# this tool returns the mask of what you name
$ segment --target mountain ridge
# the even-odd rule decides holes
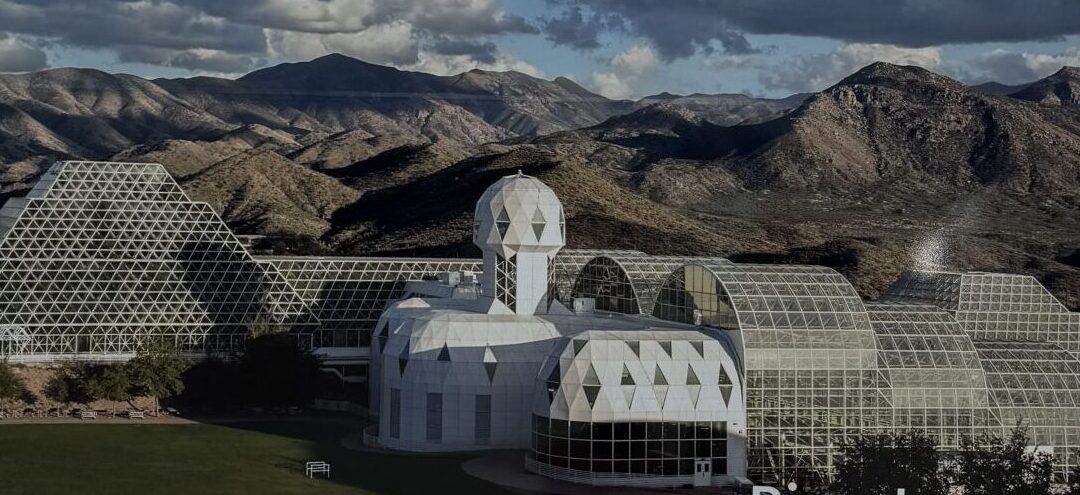
[[[864,295],[872,298],[902,267],[923,266],[1026,272],[1058,284],[1064,293],[1080,295],[1080,271],[1072,254],[1080,248],[1080,112],[1070,105],[988,94],[944,76],[913,67],[873,63],[819,93],[766,101],[742,95],[656,95],[635,101],[606,99],[563,77],[548,81],[516,72],[471,71],[451,76],[411,73],[339,56],[263,69],[241,81],[212,78],[146,80],[74,69],[0,78],[0,161],[0,198],[22,194],[53,158],[99,158],[162,162],[194,198],[208,201],[237,232],[313,239],[297,246],[319,245],[338,254],[471,255],[469,203],[493,178],[521,170],[546,180],[565,201],[572,246],[630,248],[658,253],[724,255],[736,259],[828,264],[850,276]],[[927,243],[946,246],[940,259],[926,260]],[[37,95],[24,88],[36,77],[51,94]]]

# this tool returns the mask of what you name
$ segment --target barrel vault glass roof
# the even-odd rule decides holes
[[[730,264],[725,258],[701,258],[677,256],[653,256],[637,252],[593,251],[584,256],[574,253],[573,262],[558,263],[557,268],[565,271],[559,279],[566,280],[570,285],[570,298],[587,297],[596,299],[597,309],[630,314],[651,314],[657,297],[663,284],[674,270],[684,265],[699,262]]]
[[[657,317],[738,330],[744,347],[747,388],[749,475],[758,479],[769,479],[782,473],[793,476],[827,473],[835,447],[869,429],[888,427],[892,421],[892,407],[883,391],[888,384],[878,367],[877,342],[863,304],[851,285],[839,273],[824,267],[789,265],[754,265],[709,263],[688,265],[676,270],[661,289],[653,314]]]

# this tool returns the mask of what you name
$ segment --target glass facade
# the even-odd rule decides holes
[[[880,303],[866,305],[878,343],[879,363],[888,381],[886,389],[893,406],[893,423],[898,432],[914,429],[923,431],[945,448],[959,446],[961,438],[978,438],[989,426],[999,424],[990,408],[987,392],[987,378],[972,340],[946,311],[936,306]]]
[[[731,264],[727,260],[720,258],[702,258],[667,256],[653,256],[634,251],[574,251],[565,255],[561,253],[556,259],[557,280],[562,282],[559,293],[568,304],[573,298],[584,297],[596,299],[596,308],[601,310],[629,314],[651,314],[659,291],[671,273],[679,267],[696,262]]]
[[[371,345],[372,332],[387,303],[404,297],[405,284],[409,281],[432,280],[446,272],[470,271],[479,274],[482,267],[481,259],[418,259],[262,256],[255,259],[274,269],[283,276],[319,320],[319,327],[312,331],[311,347],[363,347]]]
[[[999,417],[1001,430],[992,433],[1004,434],[1019,423],[1028,426],[1034,445],[1051,450],[1056,457],[1055,463],[1061,472],[1078,465],[1080,450],[1080,361],[1060,345],[1042,342],[975,341],[975,346],[982,364],[986,371],[991,406]]]
[[[599,473],[632,473],[662,476],[693,475],[695,459],[711,458],[714,474],[726,474],[727,458],[727,433],[725,422],[582,422],[553,419],[538,415],[533,415],[533,450],[537,462],[563,468]]]
[[[3,357],[44,360],[86,357],[99,359],[133,354],[147,337],[163,337],[187,352],[230,351],[242,345],[252,325],[263,325],[272,330],[312,328],[317,324],[307,305],[278,273],[255,261],[207,203],[191,201],[161,165],[149,164],[87,162],[59,162],[50,167],[26,197],[10,199],[0,210],[0,325],[3,329]]]
[[[823,267],[782,265],[698,264],[677,268],[659,292],[653,313],[655,317],[740,331],[745,355],[748,455],[748,477],[765,481],[778,481],[783,477],[821,477],[830,472],[832,455],[841,444],[866,432],[892,426],[892,406],[884,391],[888,381],[879,368],[876,340],[863,304],[851,285],[837,272]]]
[[[1053,342],[1074,353],[1080,353],[1080,313],[1072,313],[1063,305],[1033,277],[1021,275],[992,273],[905,272],[888,290],[884,298],[891,301],[919,302],[933,304],[948,310],[974,339],[983,340]]]

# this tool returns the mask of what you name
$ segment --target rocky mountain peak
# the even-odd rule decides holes
[[[1033,83],[1019,91],[1010,95],[1011,97],[1051,105],[1070,106],[1068,107],[1080,106],[1080,67],[1064,66],[1059,71]]]
[[[1080,80],[1080,67],[1072,66],[1063,66],[1060,70],[1055,73],[1052,77],[1062,78],[1066,78],[1074,80]]]
[[[643,129],[668,130],[680,125],[700,125],[704,119],[693,111],[683,106],[669,103],[655,103],[628,114],[614,117],[599,125],[599,127],[615,128],[620,127],[631,127]]]
[[[875,62],[866,66],[840,81],[835,87],[844,86],[867,85],[910,89],[916,87],[939,87],[943,89],[961,89],[966,88],[962,83],[920,67],[911,65],[900,65],[883,62]]]

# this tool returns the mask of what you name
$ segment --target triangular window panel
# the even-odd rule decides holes
[[[544,228],[544,224],[540,223],[533,223],[532,228],[537,241],[541,239],[543,232]]]
[[[557,361],[546,382],[549,399],[549,403],[553,401],[555,393],[560,388],[561,378],[560,367]]]
[[[731,385],[732,382],[725,371],[722,365],[719,370],[718,381],[718,385]]]
[[[588,385],[582,386],[591,409],[594,406],[600,390],[600,386],[598,385],[593,386]]]
[[[733,389],[733,385],[721,385],[720,388],[725,404],[730,404],[730,397]]]
[[[541,212],[539,208],[538,208],[535,213],[531,223],[537,242],[541,239],[546,225],[546,221]]]
[[[402,351],[399,355],[399,365],[400,375],[403,377],[405,373],[409,359],[408,358],[410,354],[410,343],[411,342],[407,341]]]
[[[586,345],[588,341],[579,339],[574,339],[573,341],[574,355],[577,356]]]
[[[686,383],[688,385],[700,385],[700,382],[692,367],[693,366],[688,366],[687,370],[688,370],[687,374]]]
[[[660,345],[660,346],[668,356],[669,357],[673,356],[672,355],[672,345],[670,341],[662,341],[657,343]]]
[[[690,343],[692,347],[696,350],[699,356],[704,357],[703,348],[703,342],[701,341],[691,341]]]
[[[627,366],[624,364],[622,371],[621,380],[620,385],[636,385],[631,374],[630,373]]]
[[[654,379],[653,381],[653,385],[668,385],[666,378],[658,364],[655,369]]]
[[[450,355],[447,344],[444,344],[437,358],[438,361],[449,362],[451,361]]]
[[[489,383],[493,383],[494,377],[499,363],[493,362],[484,363],[485,370],[489,379]]]
[[[496,220],[496,226],[500,236],[500,238],[504,238],[510,224],[510,220],[507,213],[505,209],[502,209]]]
[[[636,357],[640,358],[640,342],[636,341],[626,341],[626,344],[630,349]]]
[[[599,386],[600,384],[598,377],[591,363],[583,381],[583,385],[592,385]]]

